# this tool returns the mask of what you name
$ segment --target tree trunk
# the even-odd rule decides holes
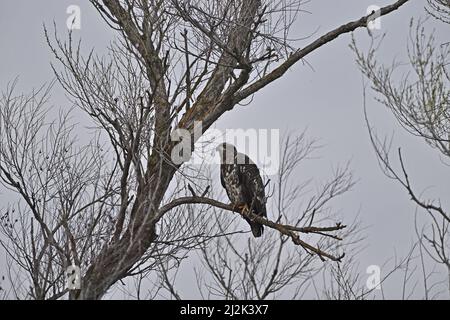
[[[119,280],[124,278],[129,270],[141,259],[152,243],[159,236],[155,233],[157,220],[155,218],[164,196],[176,171],[176,167],[168,163],[163,159],[159,157],[159,163],[153,168],[161,168],[161,170],[153,169],[147,190],[151,190],[152,202],[148,205],[137,211],[133,222],[129,224],[127,229],[119,240],[115,243],[105,246],[95,261],[87,271],[82,282],[82,287],[76,299],[87,300],[101,299],[110,287]]]

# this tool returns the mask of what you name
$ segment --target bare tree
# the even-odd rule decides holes
[[[165,219],[181,222],[187,204],[202,204],[234,212],[236,207],[207,197],[207,191],[180,196],[186,190],[177,185],[178,178],[191,179],[185,172],[183,162],[175,162],[172,157],[178,142],[171,138],[179,130],[188,131],[193,146],[199,137],[195,132],[195,124],[201,122],[202,134],[224,113],[231,110],[266,86],[284,75],[286,71],[309,54],[342,35],[366,26],[372,15],[367,15],[338,27],[297,49],[289,31],[302,7],[302,0],[274,1],[116,0],[90,0],[108,25],[119,33],[119,40],[111,46],[109,57],[98,57],[91,53],[83,57],[80,45],[74,44],[71,33],[66,43],[46,33],[48,42],[59,64],[53,67],[58,81],[70,97],[74,105],[85,112],[108,140],[104,155],[98,143],[92,143],[86,151],[75,148],[66,122],[61,119],[55,121],[58,136],[48,139],[35,134],[43,131],[47,124],[36,105],[44,105],[45,99],[33,93],[29,99],[6,95],[1,104],[3,133],[0,154],[0,176],[5,186],[22,197],[22,206],[15,209],[23,218],[18,220],[21,230],[30,230],[29,240],[19,250],[27,264],[20,260],[16,261],[21,268],[27,268],[33,280],[33,291],[28,294],[35,298],[56,298],[63,295],[64,266],[73,263],[82,267],[81,289],[70,291],[70,299],[99,299],[118,281],[146,269],[145,264],[155,260],[157,264],[168,254],[156,248],[166,228]],[[292,239],[293,243],[323,259],[341,260],[341,253],[328,252],[302,239],[300,235],[314,233],[324,236],[343,229],[345,225],[299,227],[261,218],[250,213],[239,212]],[[380,15],[390,14],[409,1],[400,0],[380,9]],[[6,218],[10,228],[5,231],[11,241],[9,245],[16,247],[14,225]],[[45,152],[39,156],[40,144]]]
[[[45,107],[50,87],[45,87],[27,96],[13,96],[15,82],[1,99],[0,122],[0,131],[2,138],[0,145],[0,164],[2,184],[9,191],[19,193],[22,201],[10,204],[0,216],[2,236],[0,242],[8,256],[8,277],[13,286],[13,298],[56,299],[67,294],[66,276],[65,272],[71,264],[86,270],[95,256],[110,239],[118,220],[115,214],[119,207],[121,184],[118,168],[118,163],[110,160],[107,148],[101,144],[97,135],[84,146],[77,140],[70,114],[62,113],[53,118],[49,117],[52,110]],[[163,261],[178,258],[179,252],[196,246],[198,240],[212,232],[204,214],[197,215],[177,209],[178,219],[161,219],[159,236],[136,264],[128,271],[127,276],[144,275],[157,269]],[[192,235],[184,236],[189,231]]]
[[[450,74],[448,69],[450,48],[449,43],[437,43],[433,33],[428,33],[422,22],[415,23],[411,20],[410,33],[410,39],[408,47],[409,67],[408,72],[398,78],[398,70],[402,64],[396,61],[390,66],[383,66],[376,59],[375,54],[376,50],[375,39],[372,39],[372,46],[367,54],[358,49],[355,40],[352,44],[352,48],[356,54],[358,64],[362,72],[369,80],[373,89],[378,95],[377,100],[388,108],[404,129],[411,134],[422,138],[429,145],[440,153],[444,160],[450,158],[450,89]],[[420,209],[427,213],[430,220],[428,227],[416,227],[421,253],[423,249],[432,260],[446,269],[447,273],[447,289],[450,294],[450,235],[449,230],[450,216],[449,211],[442,206],[440,199],[433,198],[426,198],[414,185],[413,181],[414,177],[410,175],[407,169],[407,163],[399,147],[396,155],[398,160],[399,168],[393,162],[391,152],[392,140],[379,138],[370,125],[366,111],[366,120],[369,130],[370,138],[380,164],[385,175],[401,184],[414,202]],[[449,7],[449,3],[445,1],[429,1],[430,7],[429,11],[435,9],[433,16],[448,24],[448,17],[444,13]]]

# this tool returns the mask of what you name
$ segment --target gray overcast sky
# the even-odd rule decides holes
[[[313,175],[319,179],[327,177],[334,165],[350,160],[354,175],[359,181],[353,190],[335,203],[347,221],[351,221],[358,212],[363,223],[367,226],[367,248],[361,255],[361,270],[372,264],[381,265],[396,252],[399,256],[404,255],[415,240],[414,229],[414,215],[415,209],[404,190],[396,183],[387,179],[380,170],[370,143],[363,116],[362,97],[362,77],[356,66],[353,55],[349,48],[350,36],[345,35],[313,53],[307,60],[313,69],[306,65],[298,64],[283,78],[260,92],[249,106],[236,108],[233,112],[226,113],[217,124],[217,128],[278,128],[283,132],[308,130],[308,136],[318,138],[324,147],[320,152],[321,158],[312,162],[305,172],[299,172],[298,179],[306,179]],[[87,1],[63,0],[1,0],[0,6],[0,89],[4,90],[8,82],[20,75],[19,90],[28,91],[53,78],[49,63],[53,61],[43,35],[43,23],[50,27],[55,22],[61,35],[65,34],[66,8],[71,4],[80,5],[82,15],[82,29],[76,32],[82,37],[85,49],[94,47],[100,55],[114,35]],[[408,135],[397,124],[390,113],[373,99],[369,90],[368,99],[368,108],[371,120],[379,133],[389,135],[395,133],[394,147],[401,146],[407,160],[407,165],[417,190],[434,197],[447,196],[450,184],[448,169],[442,163],[437,152],[430,149],[422,140]],[[313,0],[303,8],[311,13],[300,14],[294,34],[303,37],[316,31],[315,35],[319,35],[332,28],[364,15],[367,7],[373,4],[381,6],[395,2],[391,0],[378,1],[370,0]],[[379,52],[379,59],[389,64],[393,58],[405,60],[409,21],[411,17],[424,17],[425,1],[415,0],[393,13],[382,18],[379,34],[386,32],[387,36]],[[69,106],[61,89],[56,85],[51,103],[59,106]],[[430,20],[426,25],[429,30],[436,29],[437,39],[445,39],[444,26]],[[367,48],[367,32],[363,29],[354,33],[362,48]],[[189,298],[189,283],[180,289]],[[391,284],[393,298],[401,291]],[[304,46],[310,40],[304,40],[298,46]],[[0,193],[0,200],[3,206],[5,199]]]

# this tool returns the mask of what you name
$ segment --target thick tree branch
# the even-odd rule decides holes
[[[346,226],[339,223],[331,227],[315,227],[311,226],[305,227],[299,227],[276,223],[272,221],[256,215],[250,212],[239,211],[237,207],[231,204],[226,204],[216,200],[204,197],[193,196],[191,197],[182,197],[174,200],[158,209],[157,219],[159,220],[164,214],[178,206],[188,204],[204,204],[225,210],[239,213],[239,214],[278,231],[282,234],[291,238],[295,245],[299,245],[305,249],[319,256],[323,262],[327,258],[331,260],[340,262],[345,255],[335,256],[326,252],[315,246],[311,245],[300,239],[298,233],[313,233],[331,237],[340,241],[340,238],[326,233],[329,232],[343,230]]]
[[[372,14],[370,14],[360,18],[360,19],[344,24],[320,37],[305,47],[294,52],[286,61],[264,77],[250,85],[236,94],[234,100],[234,104],[240,102],[272,82],[283,76],[287,70],[310,53],[335,39],[340,35],[351,32],[358,28],[367,26],[368,21],[370,21]],[[379,16],[384,16],[396,10],[409,1],[410,0],[400,0],[395,3],[384,7],[380,9]]]

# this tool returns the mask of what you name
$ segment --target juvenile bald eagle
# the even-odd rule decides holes
[[[263,217],[267,217],[266,206],[265,187],[258,168],[247,155],[237,152],[236,148],[232,145],[227,143],[222,143],[216,148],[219,153],[221,161],[221,183],[225,190],[232,204],[241,209],[251,210],[255,214]],[[249,224],[254,237],[260,237],[263,232],[263,225],[246,217],[245,219]]]

